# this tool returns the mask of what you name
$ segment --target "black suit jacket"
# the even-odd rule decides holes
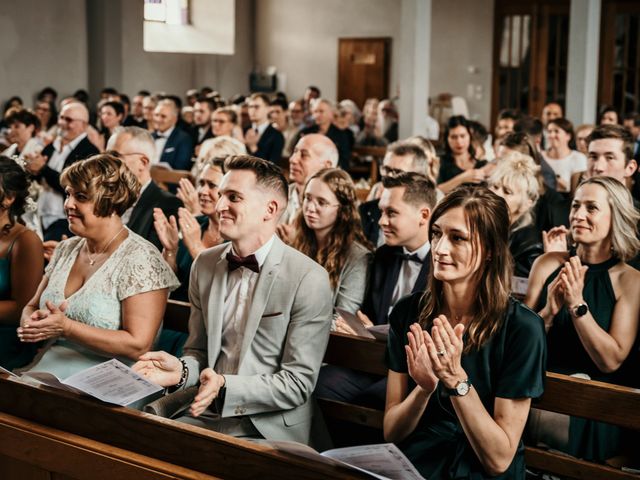
[[[336,145],[339,155],[339,167],[345,170],[349,168],[351,156],[351,152],[354,141],[350,131],[340,129],[332,124],[327,131],[326,136]],[[300,131],[296,143],[303,136],[307,134],[318,133],[319,129],[318,125],[314,124]]]
[[[199,127],[195,125],[192,126],[190,131],[193,145],[196,146],[202,144],[206,140],[214,138],[214,135],[210,126],[207,129],[203,138],[199,141],[198,136],[199,138]]]
[[[364,235],[374,247],[377,244],[380,232],[379,223],[378,225],[381,215],[381,211],[379,208],[379,199],[375,199],[364,203],[359,206],[359,211]]]
[[[166,142],[159,161],[167,163],[174,169],[179,170],[190,170],[191,166],[191,160],[193,152],[193,143],[190,135],[176,126],[169,137]]]
[[[285,141],[284,142],[284,137],[281,132],[276,129],[270,124],[268,126],[260,137],[257,146],[257,150],[252,154],[258,157],[270,161],[278,165],[280,164]]]
[[[157,184],[152,181],[145,189],[133,210],[127,226],[133,231],[155,245],[161,252],[163,248],[154,226],[153,209],[160,208],[168,219],[172,215],[177,216],[178,208],[183,206],[182,202],[174,195],[159,188]]]
[[[382,245],[375,251],[373,261],[371,265],[369,279],[361,311],[376,325],[388,323],[388,314],[394,289],[398,281],[403,259],[398,255],[402,253],[402,247]],[[431,259],[431,252],[424,259],[419,275],[410,293],[421,292],[425,290]]]
[[[99,153],[99,150],[85,136],[68,155],[61,171],[76,162],[82,160]],[[60,184],[60,172],[56,171],[46,164],[39,173],[38,178],[44,178],[49,186],[53,189],[62,194],[64,194],[64,190]],[[53,144],[49,144],[43,149],[42,154],[44,156],[49,160],[54,152]]]

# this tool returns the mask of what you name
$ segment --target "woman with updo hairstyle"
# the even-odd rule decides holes
[[[547,146],[546,150],[542,152],[544,159],[555,172],[557,181],[556,190],[566,194],[570,193],[572,176],[576,173],[587,171],[587,161],[586,156],[575,149],[575,137],[572,123],[568,120],[564,118],[557,118],[550,121],[546,127],[546,142]]]
[[[449,193],[435,208],[431,216],[429,228],[432,261],[426,293],[415,293],[400,300],[391,312],[386,360],[389,367],[386,404],[383,425],[385,440],[396,443],[425,478],[482,479],[486,478],[525,479],[524,447],[521,438],[532,399],[541,396],[544,387],[546,347],[543,323],[537,315],[510,296],[512,264],[508,246],[509,211],[505,201],[483,186],[462,186]]]
[[[311,258],[325,268],[329,274],[333,297],[333,306],[355,314],[363,302],[371,253],[363,233],[357,206],[356,189],[350,176],[340,168],[327,168],[319,171],[308,180],[304,189],[302,207],[295,221],[296,235],[292,246]]]
[[[66,195],[64,208],[73,237],[58,244],[36,293],[23,311],[18,336],[24,343],[47,342],[28,369],[49,372],[63,378],[114,357],[130,365],[151,347],[160,328],[169,290],[178,287],[177,279],[153,245],[124,226],[121,219],[122,214],[136,202],[140,189],[139,181],[119,159],[107,154],[100,154],[75,163],[63,171],[60,179]]]
[[[539,197],[540,184],[537,177],[539,168],[531,157],[513,151],[500,159],[496,168],[488,180],[488,185],[491,190],[506,201],[509,211],[509,248],[514,261],[514,276],[528,278],[531,267],[536,258],[543,253],[542,235],[533,222],[533,208]]]
[[[10,370],[23,366],[30,361],[35,353],[35,345],[24,345],[19,342],[16,332],[22,310],[35,293],[42,279],[44,264],[42,242],[37,235],[22,224],[21,219],[27,205],[29,181],[26,173],[16,162],[4,156],[0,156],[0,366]]]
[[[472,140],[473,133],[468,120],[462,116],[452,116],[446,125],[444,134],[445,144],[445,151],[441,159],[438,180],[438,189],[446,194],[458,186],[467,183],[479,183],[484,182],[493,168],[493,164],[487,164],[486,160],[478,159]]]
[[[637,384],[637,367],[630,373],[621,368],[632,350],[637,336],[640,311],[640,272],[625,263],[637,254],[640,248],[636,230],[640,216],[634,206],[630,192],[622,183],[610,177],[592,177],[578,186],[571,205],[570,222],[570,251],[545,253],[535,262],[530,275],[525,303],[540,314],[546,326],[549,357],[547,370],[609,383]],[[548,436],[545,422],[535,429],[549,446],[587,460],[602,461],[617,455],[621,442],[619,428],[597,422],[565,417],[564,428],[556,421],[553,436]]]

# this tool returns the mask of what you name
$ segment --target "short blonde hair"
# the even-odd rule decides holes
[[[84,192],[91,201],[95,202],[94,214],[100,217],[107,217],[115,213],[120,216],[136,202],[141,188],[140,182],[121,160],[109,154],[98,154],[85,160],[79,161],[66,168],[61,174],[60,182],[63,187],[69,186],[75,190]]]
[[[535,162],[533,158],[518,152],[510,152],[504,156],[499,160],[495,169],[488,180],[489,185],[494,185],[499,184],[513,187],[517,186],[523,193],[527,197],[522,199],[522,204],[526,199],[530,200],[533,206],[539,198],[540,187],[537,176],[540,168]],[[524,212],[517,225],[521,228],[532,223],[533,219],[530,208],[527,212]]]
[[[199,176],[205,166],[210,166],[214,164],[214,160],[219,159],[225,159],[231,156],[238,155],[244,155],[247,153],[245,145],[238,140],[229,136],[219,136],[204,142],[201,146],[194,170],[195,176]]]
[[[631,194],[626,186],[614,178],[602,176],[596,176],[588,179],[580,183],[575,192],[582,187],[589,184],[598,185],[605,189],[608,195],[608,201],[611,211],[611,223],[610,234],[613,252],[616,257],[625,262],[636,256],[640,248],[640,241],[637,237],[637,226],[640,219],[640,214],[635,208]]]

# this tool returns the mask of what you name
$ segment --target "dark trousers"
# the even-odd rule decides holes
[[[315,391],[316,398],[323,398],[341,401],[347,403],[351,403],[379,409],[384,409],[386,393],[387,378],[376,375],[359,372],[351,369],[330,365],[326,365],[321,368]]]

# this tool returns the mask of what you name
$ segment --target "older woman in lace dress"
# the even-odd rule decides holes
[[[76,163],[62,172],[61,183],[65,188],[66,198],[64,206],[70,229],[76,236],[60,243],[56,249],[35,296],[23,310],[18,335],[23,342],[48,341],[29,369],[49,372],[63,378],[115,356],[128,364],[150,349],[159,330],[169,290],[178,287],[178,281],[153,245],[123,226],[120,216],[136,202],[140,187],[138,181],[121,161],[104,153]]]

